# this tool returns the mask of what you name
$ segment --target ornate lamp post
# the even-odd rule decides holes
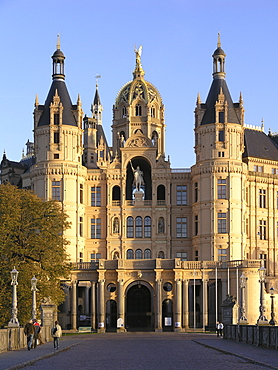
[[[246,317],[245,300],[245,290],[246,286],[247,278],[244,274],[243,272],[242,275],[240,277],[241,298],[241,306],[240,313],[241,313],[239,321],[240,324],[248,324],[247,318]]]
[[[12,315],[11,319],[8,324],[8,327],[19,327],[19,322],[17,318],[17,290],[16,288],[18,284],[17,279],[18,275],[18,271],[14,268],[11,272],[11,284],[13,288],[12,291],[12,309],[11,311]]]
[[[265,267],[261,266],[259,270],[257,271],[259,271],[260,281],[259,279],[260,285],[260,308],[259,306],[260,315],[257,321],[257,325],[267,325],[269,324],[267,319],[265,315],[264,316],[265,311],[264,300],[264,286],[266,271]]]
[[[270,288],[270,290],[271,296],[270,294],[271,302],[271,320],[269,322],[270,325],[276,325],[275,317],[274,306],[274,288],[272,288],[274,287]]]
[[[37,287],[36,289],[37,280],[35,276],[31,279],[31,283],[32,299],[32,319],[36,319],[36,295]]]

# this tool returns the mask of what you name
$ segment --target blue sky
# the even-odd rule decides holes
[[[52,63],[51,57],[56,48],[57,34],[61,34],[61,49],[66,57],[65,65],[66,83],[74,105],[80,93],[84,113],[90,116],[90,107],[95,91],[95,76],[100,74],[99,91],[104,108],[103,124],[109,144],[111,145],[112,106],[121,87],[132,78],[132,72],[135,66],[134,45],[143,45],[142,64],[145,71],[145,78],[156,86],[160,92],[165,106],[166,132],[166,156],[170,155],[172,168],[190,167],[195,163],[194,144],[194,111],[198,91],[204,103],[212,80],[212,56],[217,44],[217,32],[221,33],[222,47],[226,53],[226,78],[233,100],[237,102],[241,91],[243,95],[246,124],[260,125],[263,117],[267,134],[269,127],[273,133],[278,131],[277,102],[278,26],[278,0],[236,0],[232,1],[182,0],[100,0],[58,0],[0,0],[0,42],[2,51],[0,61],[1,78],[0,83],[0,123],[1,127],[0,144],[1,157],[4,150],[10,160],[20,160],[22,151],[28,139],[32,141],[34,97],[38,94],[40,104],[44,104],[51,83]]]

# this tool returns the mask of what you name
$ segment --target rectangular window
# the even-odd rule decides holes
[[[224,142],[224,130],[219,130],[218,137],[218,141]]]
[[[218,179],[218,199],[226,199],[226,179]]]
[[[101,259],[101,253],[91,253],[91,262],[93,262],[97,260]]]
[[[80,217],[79,220],[79,234],[82,238],[83,236],[83,217]]]
[[[176,204],[179,205],[186,205],[187,203],[187,186],[185,185],[177,185],[176,190]]]
[[[54,154],[54,159],[59,159],[59,154],[55,153]]]
[[[101,219],[99,218],[92,218],[91,221],[91,239],[97,239],[101,238]]]
[[[218,249],[218,261],[226,261],[227,257],[227,249]]]
[[[80,184],[80,203],[83,204],[83,184]]]
[[[54,143],[57,144],[59,143],[59,132],[54,132]]]
[[[83,254],[81,251],[79,254],[79,262],[82,263],[83,261]]]
[[[95,187],[91,187],[91,206],[98,207],[102,206],[101,205],[101,187],[97,187],[93,186]]]
[[[263,166],[254,165],[254,171],[257,172],[263,172]]]
[[[198,250],[196,250],[195,253],[195,261],[198,261]]]
[[[187,261],[188,259],[188,253],[186,252],[177,252],[176,255],[176,257],[181,259],[183,261]]]
[[[266,190],[264,189],[259,189],[259,207],[262,208],[266,208]]]
[[[260,220],[259,223],[259,234],[260,240],[267,240],[266,225],[266,220]]]
[[[218,213],[218,233],[227,233],[227,214],[225,213]]]
[[[195,215],[195,235],[198,235],[198,215]]]
[[[187,236],[187,218],[185,217],[177,217],[176,220],[176,237],[179,238],[186,238]]]
[[[263,261],[263,265],[266,269],[267,267],[267,254],[263,253],[262,253],[260,254],[259,255],[259,259]]]
[[[55,113],[57,114],[54,114],[54,125],[59,125],[59,113]]]
[[[198,200],[198,183],[196,183],[194,184],[194,188],[195,202],[199,201]]]
[[[276,192],[276,207],[278,210],[278,192]]]
[[[249,220],[250,219],[246,218],[246,236],[249,237],[250,237],[249,232]]]
[[[53,200],[57,200],[60,201],[61,199],[61,194],[60,181],[52,181],[52,198]]]

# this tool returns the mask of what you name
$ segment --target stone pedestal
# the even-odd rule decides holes
[[[41,325],[43,326],[47,326],[52,327],[54,323],[57,319],[57,308],[55,304],[50,301],[46,301],[42,303],[40,307],[41,313]]]
[[[138,205],[144,205],[144,201],[143,196],[144,198],[144,192],[142,191],[135,191],[134,194],[135,204]]]
[[[227,295],[226,299],[223,302],[221,308],[222,306],[222,322],[224,325],[231,325],[237,323],[238,318],[237,317],[237,308],[236,301],[235,297],[231,296],[232,295]]]

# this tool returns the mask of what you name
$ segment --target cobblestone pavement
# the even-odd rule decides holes
[[[143,369],[201,369],[222,369],[229,368],[257,370],[269,368],[278,369],[278,351],[270,349],[260,348],[219,338],[212,334],[182,333],[108,333],[104,334],[75,335],[62,338],[59,351],[54,351],[52,342],[38,347],[30,352],[26,349],[0,353],[0,369],[19,369],[24,367],[24,370],[47,370],[64,369],[68,370],[75,369],[99,369],[103,370],[110,369],[132,370]]]

